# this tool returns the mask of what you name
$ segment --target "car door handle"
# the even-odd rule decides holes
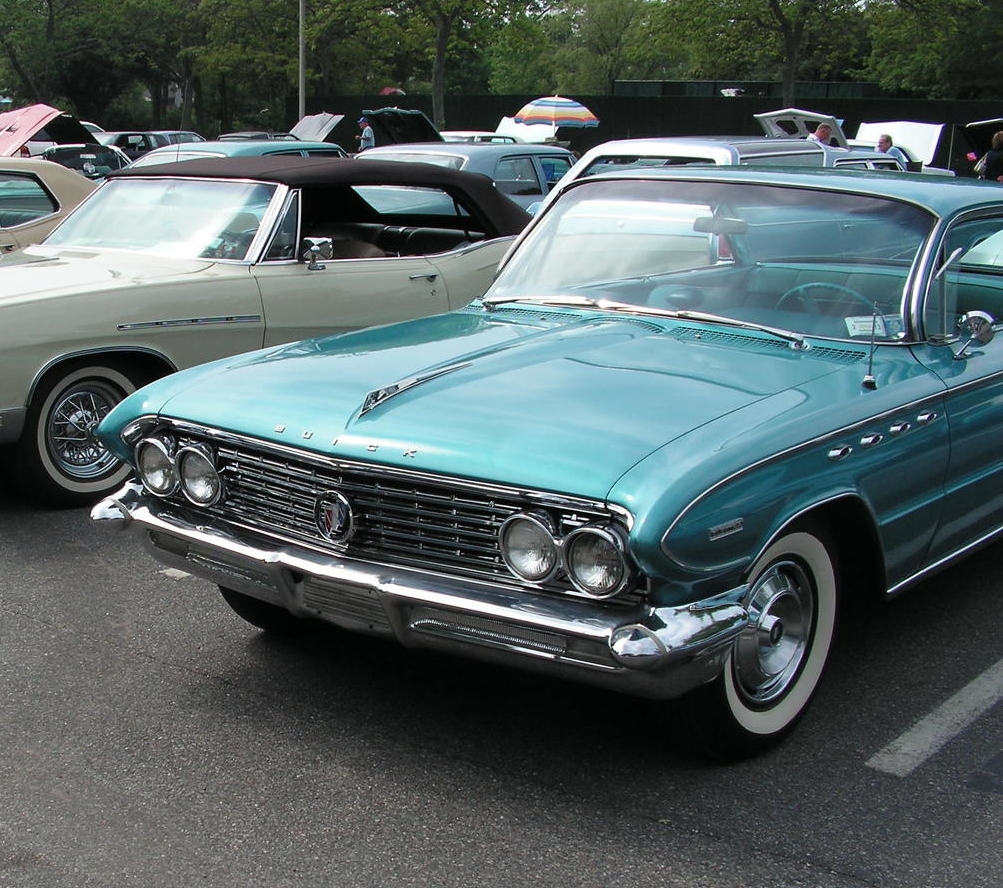
[[[426,273],[418,273],[409,275],[409,280],[414,280],[425,279],[430,282],[434,282],[438,275],[436,272],[430,272]]]

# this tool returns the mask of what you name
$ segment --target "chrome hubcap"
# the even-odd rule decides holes
[[[794,561],[783,561],[774,564],[760,577],[753,588],[749,602],[750,624],[737,640],[733,658],[737,688],[752,705],[765,705],[781,697],[793,683],[809,649],[814,616],[814,590],[804,569]]]

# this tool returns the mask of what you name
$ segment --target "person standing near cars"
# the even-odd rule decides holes
[[[817,142],[828,145],[830,142],[832,134],[832,128],[829,124],[823,123],[819,123],[814,132],[810,133],[807,137],[808,140]]]
[[[359,153],[371,148],[375,147],[375,136],[367,118],[364,116],[357,120],[362,132],[355,137],[359,142]]]
[[[895,158],[902,164],[903,168],[907,168],[908,159],[902,150],[894,146],[891,135],[887,134],[881,134],[878,139],[876,147],[879,152],[888,154],[890,156]]]
[[[986,180],[1003,183],[1003,131],[998,131],[992,137],[990,150],[986,154],[983,168],[979,175]]]

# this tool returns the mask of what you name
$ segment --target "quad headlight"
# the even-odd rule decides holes
[[[135,461],[139,479],[150,492],[157,496],[166,497],[177,491],[179,480],[173,456],[165,442],[156,438],[145,438],[136,445],[135,452]]]
[[[592,597],[605,598],[615,595],[625,588],[631,576],[630,570],[624,554],[624,542],[620,534],[608,527],[588,525],[571,532],[564,541],[564,562],[569,577],[579,590]]]
[[[189,500],[197,505],[206,506],[215,504],[220,498],[222,491],[221,478],[215,466],[211,453],[198,446],[186,446],[179,451],[176,462],[182,490]]]
[[[633,572],[626,554],[625,533],[616,525],[609,523],[595,523],[576,528],[561,539],[555,523],[547,514],[539,512],[523,512],[511,517],[504,522],[499,532],[499,544],[502,557],[509,570],[522,580],[533,583],[542,583],[554,578],[563,570],[578,591],[593,598],[610,598],[624,590],[633,581]]]
[[[222,480],[216,466],[212,451],[203,445],[189,444],[179,447],[173,439],[168,437],[146,437],[135,446],[134,456],[138,478],[151,493],[159,497],[169,497],[180,489],[188,500],[197,505],[210,506],[218,502],[223,494]]]
[[[528,512],[515,515],[505,521],[499,531],[500,545],[502,557],[509,569],[517,576],[527,581],[536,583],[543,582],[553,577],[560,567],[560,557],[552,521],[546,514]]]

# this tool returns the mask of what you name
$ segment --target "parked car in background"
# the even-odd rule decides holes
[[[286,141],[301,140],[317,142],[324,142],[327,136],[340,121],[344,119],[344,114],[334,114],[327,112],[322,112],[304,116],[291,128],[290,132],[276,132],[259,130],[224,133],[217,138],[222,141]]]
[[[102,127],[96,123],[89,121],[80,121],[81,125],[85,128],[92,133],[102,132],[106,130]]]
[[[443,142],[443,137],[430,119],[421,110],[404,109],[392,107],[362,111],[373,130],[377,146],[434,142]]]
[[[576,158],[568,149],[557,146],[520,144],[457,142],[439,142],[375,147],[358,156],[359,161],[390,160],[431,163],[448,168],[480,173],[492,179],[500,191],[524,207],[540,202],[558,180],[570,170]]]
[[[89,144],[65,144],[63,145],[54,145],[44,150],[40,156],[45,160],[53,161],[66,167],[89,179],[101,179],[113,171],[126,168],[132,163],[121,149],[111,145]]]
[[[714,137],[680,136],[614,140],[595,146],[584,153],[552,190],[552,195],[577,179],[613,171],[697,165],[736,166],[808,167],[868,170],[903,171],[903,166],[895,159],[874,150],[841,148],[799,138],[787,137],[748,136]]]
[[[510,144],[523,143],[522,139],[513,135],[507,135],[489,131],[473,130],[455,130],[445,131],[439,133],[446,142],[480,142]]]
[[[165,146],[152,150],[137,160],[133,165],[139,167],[209,158],[263,156],[306,156],[347,157],[347,153],[337,144],[326,142],[309,142],[297,139],[293,140],[252,140],[206,141]]]
[[[44,104],[37,104],[0,113],[0,156],[15,156],[26,157],[38,155],[48,148],[61,144],[97,144],[93,134],[74,116]]]
[[[32,243],[42,240],[62,219],[72,209],[95,188],[94,183],[61,165],[37,158],[0,157],[0,260],[6,254]],[[0,284],[0,301],[7,290]]]
[[[287,132],[257,131],[238,131],[220,134],[218,140],[224,141],[233,140],[296,140],[296,136]]]
[[[93,134],[100,144],[117,147],[131,160],[135,160],[153,149],[169,143],[166,137],[162,137],[150,132],[128,131],[108,131]]]
[[[160,143],[163,144],[179,144],[203,142],[207,140],[197,132],[184,130],[156,130],[151,133],[160,140],[167,140]]]
[[[874,151],[880,135],[884,133],[892,136],[893,144],[905,155],[905,168],[910,171],[939,175],[953,176],[954,172],[948,168],[932,166],[935,156],[943,152],[938,150],[945,125],[902,121],[860,123],[855,139],[848,138],[842,127],[842,122],[831,115],[795,108],[786,108],[753,115],[767,136],[785,138],[805,138],[821,124],[828,126],[830,131],[830,144],[838,148],[854,148]]]
[[[481,177],[426,165],[357,162],[348,158],[283,157],[199,159],[176,165],[127,169],[113,174],[42,243],[11,253],[0,262],[0,444],[4,444],[0,466],[19,489],[39,499],[59,504],[90,502],[122,482],[128,470],[93,440],[93,427],[120,398],[152,379],[206,360],[323,333],[429,315],[465,304],[486,289],[505,250],[530,217]]]
[[[720,167],[621,170],[573,181],[529,224],[485,296],[461,310],[417,321],[273,348],[184,371],[128,397],[102,421],[97,438],[137,476],[91,512],[97,522],[130,527],[157,561],[215,582],[234,611],[264,630],[291,633],[312,619],[404,644],[538,671],[662,701],[633,720],[653,733],[659,722],[711,757],[729,761],[770,748],[796,727],[825,675],[843,603],[899,593],[1001,534],[1003,346],[991,341],[1003,311],[1003,189],[987,183],[900,173]]]

